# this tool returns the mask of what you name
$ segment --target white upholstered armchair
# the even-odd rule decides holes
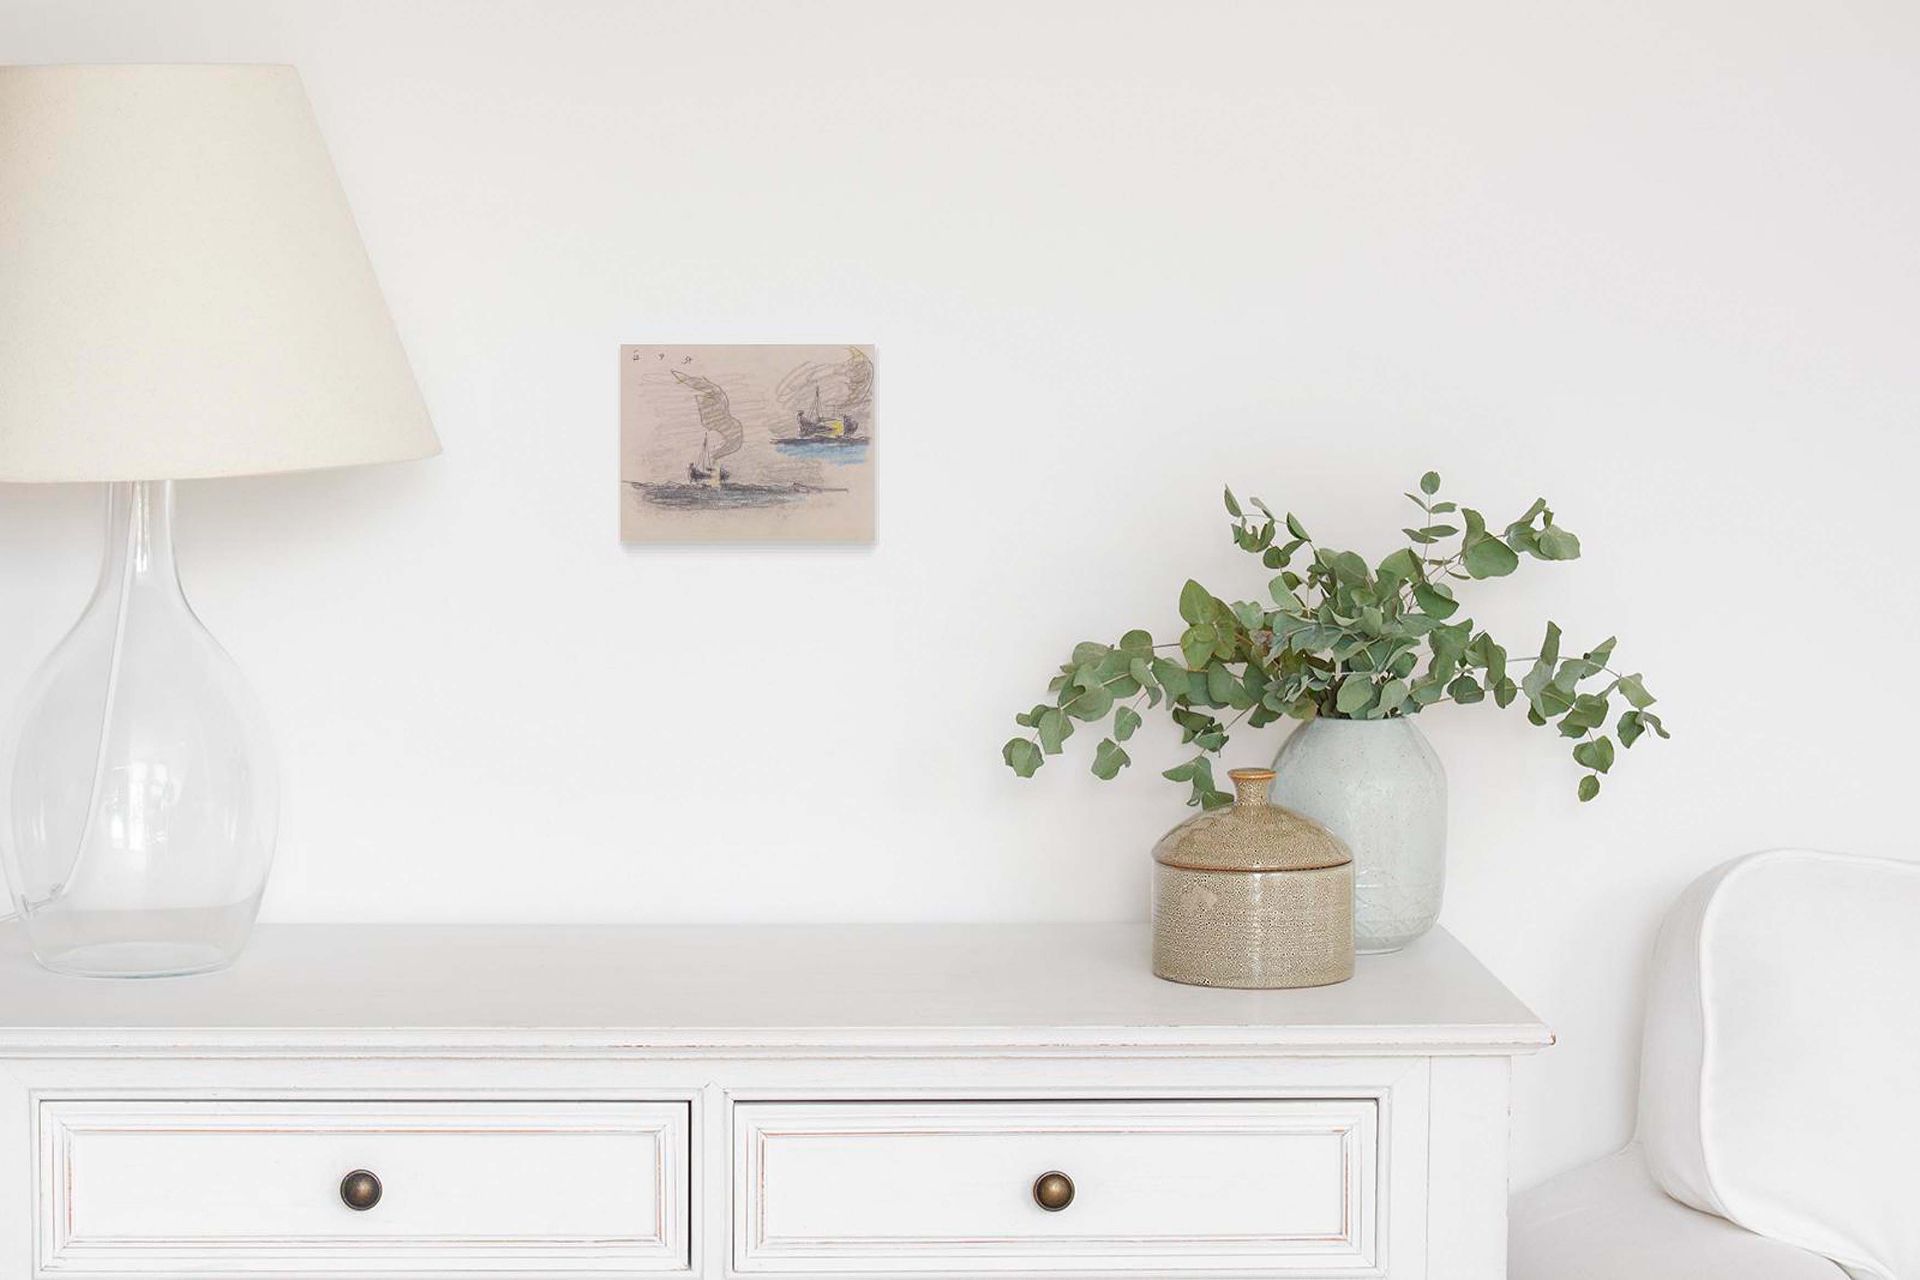
[[[1726,863],[1693,883],[1667,919],[1657,948],[1647,1022],[1637,1139],[1628,1149],[1515,1197],[1511,1221],[1511,1280],[1920,1280],[1920,864],[1784,849]]]

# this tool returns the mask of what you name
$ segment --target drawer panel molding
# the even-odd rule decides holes
[[[738,1102],[732,1107],[735,1270],[744,1273],[1213,1272],[1276,1275],[1380,1275],[1379,1106],[1373,1098],[1209,1101]],[[1071,1191],[1056,1179],[1040,1188],[1037,1178],[1064,1173]]]
[[[47,1277],[316,1274],[463,1275],[493,1273],[618,1274],[689,1269],[689,1102],[255,1101],[49,1098],[38,1103],[38,1274]],[[378,1175],[379,1202],[359,1211],[343,1199],[342,1178],[359,1169]]]

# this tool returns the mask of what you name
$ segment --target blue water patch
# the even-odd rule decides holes
[[[849,442],[805,441],[776,441],[775,449],[784,456],[816,459],[836,464],[855,464],[865,460],[868,450],[868,441],[862,440]]]

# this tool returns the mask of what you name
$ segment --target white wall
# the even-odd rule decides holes
[[[1073,640],[1169,623],[1185,575],[1253,596],[1265,577],[1227,543],[1217,493],[1226,480],[1383,552],[1408,512],[1398,494],[1427,466],[1503,520],[1541,492],[1584,539],[1588,559],[1499,583],[1480,613],[1525,647],[1545,614],[1646,671],[1677,738],[1635,749],[1596,804],[1579,808],[1558,740],[1488,706],[1426,718],[1454,782],[1449,925],[1559,1030],[1559,1047],[1521,1068],[1516,1140],[1523,1183],[1605,1149],[1628,1134],[1642,963],[1661,906],[1699,869],[1755,846],[1802,842],[1913,857],[1909,674],[1919,616],[1908,496],[1918,460],[1920,21],[1911,5],[1640,0],[1622,5],[1162,3],[44,3],[0,2],[0,61],[290,61],[300,66],[447,448],[440,460],[386,470],[187,485],[181,536],[189,590],[254,679],[280,729],[286,781],[281,849],[266,911],[274,919],[573,920],[1139,918],[1151,839],[1186,812],[1148,768],[1103,789],[1076,762],[1022,785],[999,766],[998,747]],[[871,550],[624,550],[616,541],[616,346],[623,341],[874,341],[883,405],[879,544]],[[81,605],[97,553],[94,492],[0,491],[0,686],[11,693]],[[1243,763],[1271,752],[1274,732],[1229,749]],[[1175,748],[1156,738],[1134,754],[1164,766]]]

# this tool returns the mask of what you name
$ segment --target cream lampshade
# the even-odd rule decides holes
[[[4,752],[4,860],[16,909],[42,964],[99,976],[182,973],[224,966],[240,951],[256,913],[275,837],[277,782],[262,718],[237,670],[188,608],[173,565],[170,481],[424,458],[440,447],[295,70],[271,66],[0,67],[0,482],[109,481],[108,555],[93,602],[29,687]]]
[[[116,481],[238,475],[420,458],[438,452],[437,440],[295,69],[275,66],[0,67],[0,481]]]

